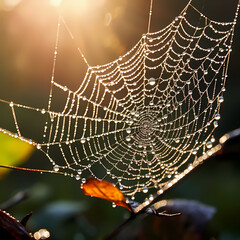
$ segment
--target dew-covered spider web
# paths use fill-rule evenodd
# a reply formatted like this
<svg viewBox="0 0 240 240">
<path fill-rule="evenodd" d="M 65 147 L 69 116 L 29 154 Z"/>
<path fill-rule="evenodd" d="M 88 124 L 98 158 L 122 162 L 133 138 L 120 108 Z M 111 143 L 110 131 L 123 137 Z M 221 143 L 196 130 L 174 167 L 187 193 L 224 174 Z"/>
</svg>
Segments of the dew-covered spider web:
<svg viewBox="0 0 240 240">
<path fill-rule="evenodd" d="M 218 22 L 210 19 L 193 6 L 191 0 L 180 14 L 165 28 L 156 32 L 150 32 L 150 26 L 152 11 L 152 0 L 151 3 L 148 30 L 130 51 L 108 64 L 96 66 L 90 66 L 81 51 L 78 49 L 88 68 L 84 78 L 80 79 L 78 89 L 74 92 L 67 86 L 62 86 L 55 78 L 55 69 L 59 41 L 57 37 L 56 46 L 54 54 L 54 64 L 48 105 L 47 109 L 39 109 L 1 100 L 10 106 L 17 133 L 12 133 L 4 129 L 0 130 L 32 144 L 46 155 L 53 167 L 51 171 L 74 177 L 83 182 L 90 176 L 112 182 L 126 194 L 134 199 L 135 194 L 139 192 L 147 193 L 151 188 L 156 188 L 157 193 L 161 194 L 194 168 L 202 162 L 198 157 L 204 155 L 215 144 L 214 131 L 218 126 L 221 105 L 224 100 L 225 85 L 231 48 L 239 6 L 239 2 L 234 20 L 230 22 Z M 15 108 L 24 108 L 44 114 L 47 119 L 43 132 L 43 141 L 37 142 L 27 139 L 22 136 L 17 114 Z M 62 112 L 55 110 L 53 104 L 56 90 L 64 93 L 66 97 Z M 63 18 L 60 16 L 57 31 L 57 36 L 62 27 L 70 31 Z M 54 157 L 57 152 L 59 157 Z"/>
</svg>

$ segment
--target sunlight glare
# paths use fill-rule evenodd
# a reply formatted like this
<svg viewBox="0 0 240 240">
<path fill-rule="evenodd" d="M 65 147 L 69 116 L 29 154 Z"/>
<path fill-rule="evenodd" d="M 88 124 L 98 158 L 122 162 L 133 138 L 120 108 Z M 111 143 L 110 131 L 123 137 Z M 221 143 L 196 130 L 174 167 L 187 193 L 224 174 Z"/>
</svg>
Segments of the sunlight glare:
<svg viewBox="0 0 240 240">
<path fill-rule="evenodd" d="M 58 6 L 60 6 L 62 2 L 62 0 L 50 0 L 50 4 L 57 7 Z"/>
<path fill-rule="evenodd" d="M 10 10 L 17 6 L 22 0 L 5 0 L 3 1 L 6 8 L 5 10 Z"/>
</svg>

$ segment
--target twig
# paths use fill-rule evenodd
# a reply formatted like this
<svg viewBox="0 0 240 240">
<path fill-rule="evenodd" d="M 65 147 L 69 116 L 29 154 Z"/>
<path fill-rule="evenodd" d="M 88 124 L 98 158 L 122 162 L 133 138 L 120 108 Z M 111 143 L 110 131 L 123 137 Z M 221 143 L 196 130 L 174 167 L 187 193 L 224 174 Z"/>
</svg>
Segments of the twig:
<svg viewBox="0 0 240 240">
<path fill-rule="evenodd" d="M 5 211 L 10 208 L 14 206 L 19 203 L 28 198 L 28 193 L 26 192 L 20 192 L 18 193 L 13 197 L 9 200 L 1 204 L 0 207 L 1 210 Z"/>
</svg>

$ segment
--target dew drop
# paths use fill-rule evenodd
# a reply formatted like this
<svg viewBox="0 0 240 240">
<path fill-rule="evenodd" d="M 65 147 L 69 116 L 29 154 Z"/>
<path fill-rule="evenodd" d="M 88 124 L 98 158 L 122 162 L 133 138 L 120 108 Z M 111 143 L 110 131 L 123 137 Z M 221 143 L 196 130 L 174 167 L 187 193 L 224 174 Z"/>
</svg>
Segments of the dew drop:
<svg viewBox="0 0 240 240">
<path fill-rule="evenodd" d="M 77 170 L 78 175 L 81 175 L 82 174 L 82 170 L 80 169 Z"/>
<path fill-rule="evenodd" d="M 9 106 L 12 107 L 14 106 L 13 102 L 10 102 Z"/>
<path fill-rule="evenodd" d="M 224 97 L 223 96 L 219 96 L 218 100 L 221 104 L 224 100 Z"/>
<path fill-rule="evenodd" d="M 116 205 L 113 201 L 112 206 L 114 208 L 116 208 Z"/>
<path fill-rule="evenodd" d="M 127 138 L 126 136 L 126 141 L 129 141 L 127 142 L 131 141 L 131 137 L 129 135 Z"/>
<path fill-rule="evenodd" d="M 76 180 L 80 180 L 80 176 L 78 175 L 75 176 Z"/>
<path fill-rule="evenodd" d="M 220 115 L 218 112 L 216 115 L 215 113 L 215 119 L 218 120 L 219 120 L 221 116 Z"/>
<path fill-rule="evenodd" d="M 85 183 L 86 181 L 86 179 L 84 178 L 82 178 L 82 183 Z"/>
<path fill-rule="evenodd" d="M 65 91 L 67 91 L 68 89 L 65 85 L 63 89 Z"/>
<path fill-rule="evenodd" d="M 81 138 L 80 142 L 81 140 L 81 143 L 85 143 L 86 141 L 86 139 L 85 138 Z"/>
<path fill-rule="evenodd" d="M 44 110 L 43 108 L 41 111 L 42 114 L 45 114 L 46 112 L 45 108 Z"/>
<path fill-rule="evenodd" d="M 206 147 L 210 149 L 211 147 L 212 149 L 212 143 L 213 142 L 209 141 L 206 143 Z"/>
<path fill-rule="evenodd" d="M 127 128 L 126 132 L 129 133 L 131 133 L 131 129 L 129 128 Z"/>
<path fill-rule="evenodd" d="M 41 149 L 41 145 L 39 144 L 37 144 L 37 149 Z"/>
<path fill-rule="evenodd" d="M 215 128 L 218 127 L 218 121 L 214 121 L 213 123 Z"/>
<path fill-rule="evenodd" d="M 142 191 L 143 189 L 143 193 L 147 193 L 148 192 L 148 188 L 147 187 L 143 187 Z"/>
<path fill-rule="evenodd" d="M 196 155 L 197 154 L 197 150 L 196 149 L 192 149 L 192 154 Z"/>
<path fill-rule="evenodd" d="M 149 196 L 149 200 L 152 201 L 154 198 L 152 194 Z"/>
<path fill-rule="evenodd" d="M 58 165 L 54 165 L 53 170 L 56 172 L 60 171 L 59 170 L 59 166 Z"/>
<path fill-rule="evenodd" d="M 149 83 L 151 86 L 155 85 L 156 81 L 155 78 L 151 78 L 149 79 Z"/>
</svg>

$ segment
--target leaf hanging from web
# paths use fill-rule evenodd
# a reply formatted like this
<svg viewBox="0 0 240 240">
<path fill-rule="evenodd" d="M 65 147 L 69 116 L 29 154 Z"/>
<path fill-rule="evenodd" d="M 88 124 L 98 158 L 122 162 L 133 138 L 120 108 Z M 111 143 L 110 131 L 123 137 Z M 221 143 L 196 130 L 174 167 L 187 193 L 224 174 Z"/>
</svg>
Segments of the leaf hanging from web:
<svg viewBox="0 0 240 240">
<path fill-rule="evenodd" d="M 127 203 L 125 198 L 121 191 L 115 186 L 111 183 L 104 180 L 100 180 L 91 178 L 86 181 L 86 182 L 82 184 L 82 188 L 85 195 L 89 195 L 89 196 L 101 198 L 109 201 L 114 203 L 119 206 L 123 207 L 127 209 L 131 212 L 133 211 L 129 204 Z"/>
</svg>

